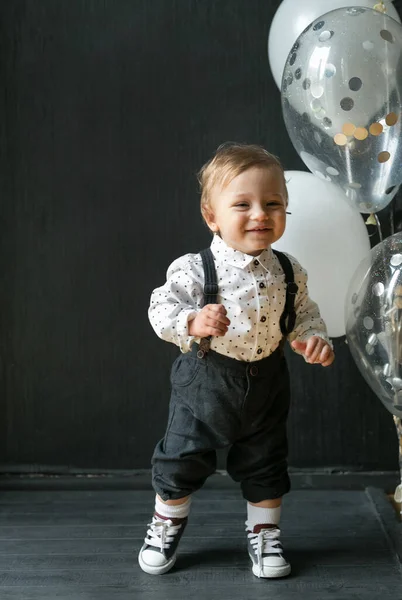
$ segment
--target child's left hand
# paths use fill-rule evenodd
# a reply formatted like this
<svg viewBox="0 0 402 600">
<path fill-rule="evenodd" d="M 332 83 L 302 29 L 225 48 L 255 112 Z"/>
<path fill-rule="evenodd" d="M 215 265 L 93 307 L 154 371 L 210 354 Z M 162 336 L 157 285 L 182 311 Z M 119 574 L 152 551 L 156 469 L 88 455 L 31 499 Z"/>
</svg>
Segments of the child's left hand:
<svg viewBox="0 0 402 600">
<path fill-rule="evenodd" d="M 301 353 L 305 356 L 307 362 L 311 364 L 320 364 L 325 367 L 331 365 L 335 358 L 334 353 L 329 343 L 325 340 L 318 336 L 312 336 L 306 342 L 294 341 L 290 344 L 293 348 Z"/>
</svg>

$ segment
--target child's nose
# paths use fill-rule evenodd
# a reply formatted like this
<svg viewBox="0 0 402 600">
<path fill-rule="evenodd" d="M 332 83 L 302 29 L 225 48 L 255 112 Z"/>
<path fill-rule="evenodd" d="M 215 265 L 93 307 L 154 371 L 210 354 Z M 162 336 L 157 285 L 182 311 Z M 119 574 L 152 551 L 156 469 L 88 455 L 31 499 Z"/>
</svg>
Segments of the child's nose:
<svg viewBox="0 0 402 600">
<path fill-rule="evenodd" d="M 255 209 L 254 212 L 253 216 L 255 220 L 266 220 L 267 218 L 267 213 L 264 209 L 264 207 L 259 207 Z"/>
</svg>

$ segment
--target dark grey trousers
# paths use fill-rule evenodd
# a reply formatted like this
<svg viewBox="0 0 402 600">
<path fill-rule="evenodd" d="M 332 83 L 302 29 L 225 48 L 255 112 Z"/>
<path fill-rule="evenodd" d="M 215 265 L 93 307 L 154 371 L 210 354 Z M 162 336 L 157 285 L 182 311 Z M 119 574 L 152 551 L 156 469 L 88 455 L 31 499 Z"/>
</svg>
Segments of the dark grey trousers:
<svg viewBox="0 0 402 600">
<path fill-rule="evenodd" d="M 180 355 L 173 364 L 171 375 L 172 390 L 167 429 L 164 437 L 157 445 L 152 459 L 154 488 L 163 500 L 176 499 L 189 495 L 201 487 L 209 475 L 213 474 L 216 469 L 216 450 L 230 446 L 227 458 L 227 469 L 230 476 L 236 481 L 240 482 L 244 498 L 253 503 L 282 497 L 291 488 L 287 468 L 287 454 L 288 450 L 286 425 L 290 400 L 288 371 L 285 359 L 279 348 L 271 356 L 253 363 L 238 361 L 211 351 L 203 358 L 198 358 L 196 354 L 198 347 L 194 344 L 192 352 Z"/>
</svg>

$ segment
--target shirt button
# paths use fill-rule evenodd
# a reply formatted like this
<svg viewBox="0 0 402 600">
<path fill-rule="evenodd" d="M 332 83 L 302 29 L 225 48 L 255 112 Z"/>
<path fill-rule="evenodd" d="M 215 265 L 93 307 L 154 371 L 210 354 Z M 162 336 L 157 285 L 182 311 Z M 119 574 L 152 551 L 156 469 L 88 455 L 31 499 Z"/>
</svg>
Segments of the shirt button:
<svg viewBox="0 0 402 600">
<path fill-rule="evenodd" d="M 265 288 L 265 284 L 262 282 L 260 282 L 259 285 L 260 288 Z"/>
<path fill-rule="evenodd" d="M 255 266 L 258 266 L 259 265 L 259 261 L 257 260 L 255 260 L 254 263 Z"/>
<path fill-rule="evenodd" d="M 257 350 L 257 354 L 261 354 L 262 353 L 262 349 L 260 348 Z"/>
<path fill-rule="evenodd" d="M 260 320 L 262 322 L 266 322 L 266 317 L 264 316 L 262 316 Z"/>
<path fill-rule="evenodd" d="M 257 376 L 258 374 L 258 368 L 256 366 L 252 366 L 250 369 L 250 375 L 253 376 Z"/>
</svg>

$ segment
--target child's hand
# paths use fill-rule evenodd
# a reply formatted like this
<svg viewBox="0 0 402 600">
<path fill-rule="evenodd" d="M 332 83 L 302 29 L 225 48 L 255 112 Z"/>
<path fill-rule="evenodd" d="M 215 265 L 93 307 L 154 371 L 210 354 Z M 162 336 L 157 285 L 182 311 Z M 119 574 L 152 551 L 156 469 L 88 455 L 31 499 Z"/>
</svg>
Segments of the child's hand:
<svg viewBox="0 0 402 600">
<path fill-rule="evenodd" d="M 192 336 L 201 338 L 211 336 L 224 336 L 226 333 L 230 324 L 230 320 L 226 316 L 227 312 L 225 308 L 222 304 L 210 304 L 203 307 L 196 317 L 188 323 L 189 334 Z"/>
<path fill-rule="evenodd" d="M 308 363 L 313 364 L 320 364 L 325 367 L 331 365 L 334 360 L 334 353 L 328 342 L 318 336 L 312 336 L 306 342 L 294 341 L 290 344 L 294 349 L 302 353 L 305 357 Z"/>
</svg>

